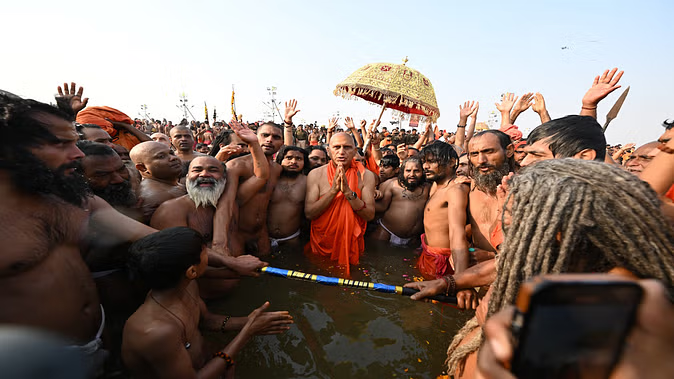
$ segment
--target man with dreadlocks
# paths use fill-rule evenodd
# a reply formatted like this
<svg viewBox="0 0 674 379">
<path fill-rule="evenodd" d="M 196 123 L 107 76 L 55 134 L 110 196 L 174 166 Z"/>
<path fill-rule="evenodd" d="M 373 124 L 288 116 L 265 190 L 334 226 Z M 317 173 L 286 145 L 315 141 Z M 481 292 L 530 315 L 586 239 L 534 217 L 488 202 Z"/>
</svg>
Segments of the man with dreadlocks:
<svg viewBox="0 0 674 379">
<path fill-rule="evenodd" d="M 505 239 L 499 252 L 496 280 L 473 318 L 458 332 L 448 350 L 448 372 L 455 373 L 456 378 L 475 378 L 476 353 L 482 341 L 481 328 L 486 318 L 514 302 L 520 285 L 525 281 L 537 275 L 570 272 L 580 273 L 626 271 L 639 278 L 654 278 L 660 280 L 668 287 L 674 286 L 674 232 L 660 210 L 660 201 L 657 195 L 645 182 L 615 166 L 586 160 L 565 159 L 544 161 L 525 169 L 511 180 L 509 193 L 504 211 Z"/>
<path fill-rule="evenodd" d="M 389 241 L 393 246 L 407 246 L 419 243 L 419 237 L 423 231 L 423 221 L 425 204 L 428 199 L 430 185 L 425 183 L 421 160 L 415 157 L 410 157 L 403 162 L 402 169 L 398 175 L 397 180 L 392 180 L 382 188 L 383 198 L 375 203 L 376 212 L 385 212 L 378 221 L 378 226 L 372 235 L 373 239 Z"/>
</svg>

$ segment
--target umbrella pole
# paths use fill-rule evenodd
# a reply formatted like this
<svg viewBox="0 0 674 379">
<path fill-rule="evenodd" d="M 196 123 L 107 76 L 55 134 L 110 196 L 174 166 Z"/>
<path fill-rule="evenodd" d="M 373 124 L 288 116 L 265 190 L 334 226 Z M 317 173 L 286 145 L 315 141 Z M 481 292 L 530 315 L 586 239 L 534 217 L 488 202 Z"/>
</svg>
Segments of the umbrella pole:
<svg viewBox="0 0 674 379">
<path fill-rule="evenodd" d="M 375 129 L 379 123 L 386 108 L 386 103 L 383 103 L 382 106 L 381 111 L 374 125 Z"/>
</svg>

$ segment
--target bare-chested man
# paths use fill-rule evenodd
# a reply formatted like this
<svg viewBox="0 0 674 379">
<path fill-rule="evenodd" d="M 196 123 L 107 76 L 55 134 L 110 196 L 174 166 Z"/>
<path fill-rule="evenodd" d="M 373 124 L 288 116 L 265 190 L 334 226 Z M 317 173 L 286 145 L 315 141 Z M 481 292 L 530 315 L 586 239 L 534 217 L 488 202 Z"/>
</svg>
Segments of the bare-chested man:
<svg viewBox="0 0 674 379">
<path fill-rule="evenodd" d="M 372 235 L 372 238 L 389 241 L 393 246 L 405 246 L 418 245 L 420 236 L 424 229 L 423 218 L 425 205 L 428 198 L 430 186 L 425 183 L 425 177 L 421 161 L 417 158 L 410 157 L 403 162 L 402 169 L 398 177 L 394 178 L 381 188 L 383 199 L 376 202 L 376 212 L 385 212 L 382 218 L 378 220 L 379 226 Z"/>
<path fill-rule="evenodd" d="M 233 215 L 234 204 L 238 188 L 238 177 L 227 173 L 223 164 L 212 156 L 200 156 L 192 160 L 186 181 L 188 194 L 184 196 L 164 202 L 157 210 L 153 216 L 150 225 L 155 228 L 162 229 L 178 226 L 186 226 L 198 231 L 210 246 L 212 242 L 214 231 L 214 219 L 217 205 L 219 212 L 225 212 L 227 219 L 224 224 L 225 234 L 229 234 L 229 223 Z M 220 296 L 229 291 L 237 282 L 224 280 L 236 278 L 240 275 L 248 275 L 265 264 L 256 257 L 248 255 L 231 256 L 226 248 L 222 250 L 226 268 L 218 267 L 211 267 L 199 281 L 202 297 L 209 298 Z M 254 158 L 261 154 L 256 135 L 249 130 L 251 140 L 252 150 L 258 150 L 259 154 L 253 154 Z M 245 186 L 251 184 L 241 183 L 241 189 L 246 191 Z"/>
<path fill-rule="evenodd" d="M 379 166 L 380 167 L 379 174 L 379 183 L 382 184 L 390 179 L 398 177 L 400 172 L 400 167 L 401 159 L 396 155 L 388 155 L 380 159 Z"/>
<path fill-rule="evenodd" d="M 140 240 L 132 246 L 129 266 L 151 289 L 144 303 L 128 320 L 125 326 L 122 352 L 124 362 L 135 379 L 157 378 L 166 379 L 234 377 L 234 360 L 237 353 L 252 336 L 263 334 L 278 334 L 287 331 L 293 322 L 288 312 L 265 312 L 270 303 L 266 303 L 246 317 L 232 317 L 210 313 L 199 296 L 199 289 L 195 280 L 207 270 L 207 253 L 204 240 L 198 232 L 185 227 L 176 227 L 161 231 Z M 234 339 L 219 351 L 219 356 L 211 356 L 200 330 L 208 330 L 216 332 L 241 331 Z"/>
<path fill-rule="evenodd" d="M 139 190 L 139 196 L 142 200 L 141 208 L 144 216 L 145 222 L 149 222 L 155 210 L 165 201 L 179 197 L 186 193 L 185 187 L 178 182 L 183 171 L 183 165 L 180 159 L 171 151 L 169 147 L 159 142 L 151 141 L 138 144 L 131 150 L 130 155 L 137 168 L 143 177 Z"/>
<path fill-rule="evenodd" d="M 310 170 L 311 170 L 324 165 L 328 163 L 328 156 L 327 152 L 324 147 L 318 145 L 316 146 L 310 146 L 307 148 L 309 160 Z"/>
<path fill-rule="evenodd" d="M 304 218 L 304 210 L 306 190 L 306 173 L 308 169 L 308 160 L 306 151 L 296 146 L 285 146 L 277 153 L 276 162 L 282 166 L 281 176 L 274 188 L 268 210 L 268 228 L 271 241 L 272 249 L 277 249 L 280 244 L 294 243 L 299 240 L 302 225 Z"/>
<path fill-rule="evenodd" d="M 170 130 L 170 135 L 171 143 L 174 147 L 176 156 L 183 162 L 183 170 L 181 174 L 181 179 L 187 174 L 187 170 L 192 159 L 202 154 L 194 150 L 195 144 L 195 140 L 192 132 L 188 127 L 179 125 Z"/>
<path fill-rule="evenodd" d="M 353 138 L 345 133 L 337 133 L 330 139 L 330 150 L 332 161 L 326 165 L 312 170 L 307 177 L 307 192 L 305 202 L 305 215 L 311 221 L 311 239 L 304 250 L 311 253 L 328 257 L 346 267 L 346 275 L 350 272 L 349 264 L 358 264 L 360 255 L 364 250 L 364 236 L 367 222 L 374 218 L 374 194 L 376 181 L 375 174 L 353 159 L 357 153 Z"/>
<path fill-rule="evenodd" d="M 92 364 L 97 360 L 93 357 L 100 348 L 104 316 L 91 275 L 82 257 L 80 248 L 90 224 L 106 229 L 110 237 L 125 241 L 133 241 L 155 231 L 122 215 L 98 197 L 89 195 L 85 178 L 75 171 L 83 155 L 76 145 L 78 135 L 73 124 L 65 114 L 47 104 L 0 95 L 0 126 L 5 134 L 0 151 L 0 161 L 4 162 L 0 171 L 0 196 L 4 199 L 0 205 L 0 219 L 3 223 L 0 233 L 7 243 L 0 258 L 0 323 L 21 325 L 46 330 L 63 336 L 91 357 L 87 361 Z"/>
<path fill-rule="evenodd" d="M 423 148 L 420 155 L 422 161 L 426 179 L 433 182 L 424 214 L 424 235 L 421 236 L 422 252 L 418 262 L 418 267 L 424 276 L 438 278 L 448 274 L 460 273 L 469 267 L 469 246 L 465 235 L 466 211 L 469 188 L 467 185 L 454 181 L 458 164 L 458 156 L 452 145 L 437 141 Z M 460 307 L 476 307 L 472 290 L 457 293 Z"/>
<path fill-rule="evenodd" d="M 273 161 L 273 157 L 279 150 L 283 144 L 283 130 L 279 125 L 272 123 L 264 123 L 257 130 L 258 141 L 269 165 L 269 175 L 267 180 L 261 180 L 253 177 L 255 167 L 251 156 L 245 156 L 227 161 L 227 170 L 237 176 L 242 183 L 249 180 L 259 182 L 258 190 L 238 190 L 237 201 L 239 208 L 237 230 L 232 237 L 230 245 L 233 251 L 237 252 L 248 251 L 254 251 L 261 256 L 268 255 L 271 251 L 271 244 L 267 227 L 268 208 L 271 196 L 282 171 L 281 166 Z M 284 119 L 286 124 L 292 125 L 292 117 L 298 112 L 295 100 L 286 105 Z"/>
</svg>

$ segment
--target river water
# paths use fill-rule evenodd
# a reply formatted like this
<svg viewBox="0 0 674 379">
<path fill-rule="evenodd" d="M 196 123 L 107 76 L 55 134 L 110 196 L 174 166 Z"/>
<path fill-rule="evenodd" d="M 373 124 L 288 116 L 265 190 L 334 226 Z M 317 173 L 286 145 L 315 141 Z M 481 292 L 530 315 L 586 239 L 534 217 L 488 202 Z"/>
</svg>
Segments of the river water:
<svg viewBox="0 0 674 379">
<path fill-rule="evenodd" d="M 445 304 L 416 302 L 405 296 L 323 285 L 267 275 L 257 278 L 245 278 L 229 298 L 208 304 L 211 311 L 223 314 L 246 315 L 266 301 L 271 303 L 270 310 L 288 310 L 294 318 L 295 323 L 288 332 L 281 335 L 255 337 L 237 357 L 236 378 L 434 378 L 444 373 L 443 365 L 451 338 L 465 321 L 472 316 L 472 312 L 463 312 Z M 397 285 L 401 285 L 419 275 L 413 250 L 392 248 L 385 243 L 366 240 L 366 250 L 359 265 L 351 268 L 351 279 Z M 343 276 L 343 270 L 322 258 L 304 256 L 301 245 L 282 247 L 281 252 L 264 259 L 270 266 L 326 276 Z M 231 336 L 209 334 L 208 338 L 223 347 Z"/>
</svg>

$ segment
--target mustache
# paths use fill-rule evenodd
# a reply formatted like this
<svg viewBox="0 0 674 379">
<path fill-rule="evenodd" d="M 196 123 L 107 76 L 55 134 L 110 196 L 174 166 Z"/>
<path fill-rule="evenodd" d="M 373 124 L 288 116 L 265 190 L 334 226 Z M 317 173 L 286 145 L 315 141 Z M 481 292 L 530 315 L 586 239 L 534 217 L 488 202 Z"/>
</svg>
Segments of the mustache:
<svg viewBox="0 0 674 379">
<path fill-rule="evenodd" d="M 488 163 L 484 163 L 476 166 L 477 169 L 486 168 L 496 168 L 496 166 Z"/>
<path fill-rule="evenodd" d="M 213 178 L 199 178 L 195 180 L 195 184 L 197 185 L 204 184 L 215 184 L 218 182 Z"/>
</svg>

